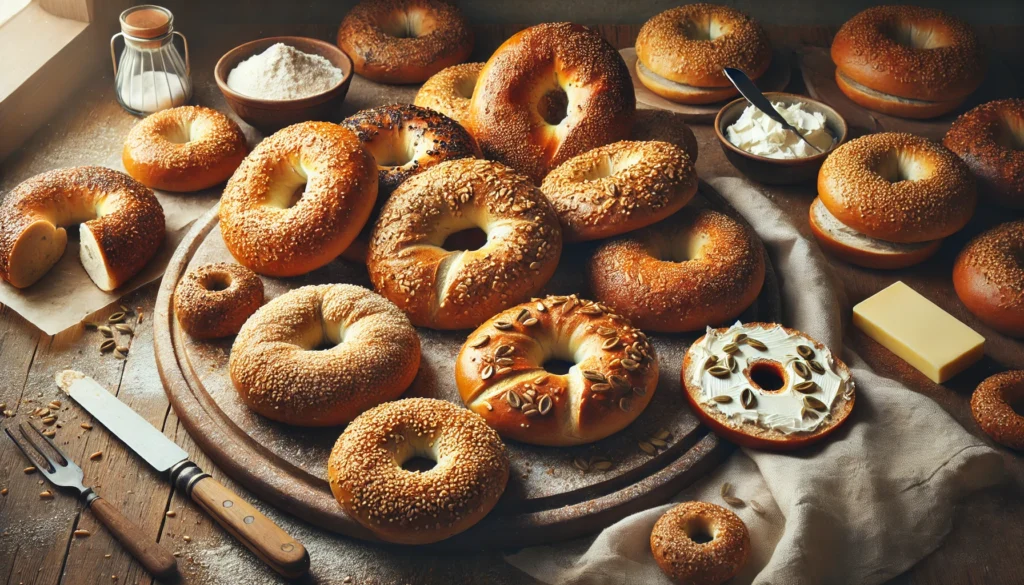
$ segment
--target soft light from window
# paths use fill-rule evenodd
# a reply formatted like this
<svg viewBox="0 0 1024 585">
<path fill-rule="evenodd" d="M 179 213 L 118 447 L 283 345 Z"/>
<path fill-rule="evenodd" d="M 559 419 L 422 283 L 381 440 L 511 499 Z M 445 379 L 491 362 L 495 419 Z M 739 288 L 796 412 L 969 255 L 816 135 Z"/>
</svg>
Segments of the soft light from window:
<svg viewBox="0 0 1024 585">
<path fill-rule="evenodd" d="M 3 24 L 29 4 L 31 0 L 0 0 L 0 25 Z"/>
</svg>

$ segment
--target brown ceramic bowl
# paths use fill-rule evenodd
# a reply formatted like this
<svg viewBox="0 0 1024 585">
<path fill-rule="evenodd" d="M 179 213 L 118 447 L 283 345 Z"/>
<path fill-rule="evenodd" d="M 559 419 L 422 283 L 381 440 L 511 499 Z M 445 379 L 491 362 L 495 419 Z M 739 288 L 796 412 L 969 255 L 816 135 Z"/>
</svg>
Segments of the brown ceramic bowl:
<svg viewBox="0 0 1024 585">
<path fill-rule="evenodd" d="M 752 154 L 733 145 L 726 137 L 726 128 L 734 123 L 740 116 L 748 104 L 746 98 L 740 98 L 725 105 L 718 113 L 714 123 L 715 133 L 728 160 L 745 175 L 759 182 L 769 184 L 792 184 L 811 180 L 817 177 L 818 171 L 830 152 L 846 140 L 848 129 L 846 122 L 834 109 L 823 103 L 801 95 L 779 92 L 767 92 L 764 94 L 772 103 L 781 102 L 787 105 L 798 102 L 804 104 L 806 110 L 823 113 L 829 131 L 836 139 L 829 151 L 809 157 L 793 159 L 775 159 Z"/>
<path fill-rule="evenodd" d="M 214 75 L 218 86 L 232 110 L 245 122 L 267 134 L 294 123 L 311 120 L 336 121 L 340 118 L 340 106 L 349 88 L 353 73 L 353 64 L 349 57 L 332 43 L 310 38 L 290 36 L 283 36 L 255 40 L 236 47 L 221 57 L 215 67 Z M 319 94 L 303 98 L 290 100 L 267 100 L 250 97 L 236 92 L 228 87 L 227 78 L 230 71 L 241 62 L 279 42 L 293 47 L 306 53 L 323 56 L 344 73 L 340 83 L 331 89 Z"/>
</svg>

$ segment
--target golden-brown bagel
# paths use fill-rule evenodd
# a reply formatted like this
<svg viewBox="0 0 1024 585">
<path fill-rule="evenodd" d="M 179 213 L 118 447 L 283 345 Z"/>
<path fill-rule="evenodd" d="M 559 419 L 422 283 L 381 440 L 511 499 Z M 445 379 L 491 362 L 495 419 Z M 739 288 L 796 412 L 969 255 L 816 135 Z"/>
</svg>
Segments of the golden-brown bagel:
<svg viewBox="0 0 1024 585">
<path fill-rule="evenodd" d="M 556 213 L 541 192 L 528 179 L 499 163 L 474 158 L 443 162 L 404 182 L 386 203 L 371 239 L 367 263 L 370 277 L 376 289 L 406 312 L 415 325 L 439 329 L 458 329 L 475 327 L 496 313 L 527 298 L 539 291 L 554 273 L 561 253 L 561 233 Z M 477 228 L 487 234 L 483 245 L 460 246 L 447 238 Z"/>
<path fill-rule="evenodd" d="M 516 306 L 494 316 L 470 335 L 459 354 L 456 364 L 456 380 L 463 402 L 504 437 L 531 444 L 559 446 L 583 444 L 599 440 L 623 429 L 643 411 L 652 398 L 658 379 L 658 362 L 654 350 L 643 333 L 603 304 L 580 300 L 574 295 L 546 297 Z M 551 374 L 545 368 L 545 362 L 554 358 L 575 363 L 565 374 Z"/>
<path fill-rule="evenodd" d="M 685 395 L 696 415 L 719 436 L 746 447 L 782 451 L 797 449 L 825 438 L 845 422 L 853 408 L 855 397 L 855 385 L 848 367 L 825 346 L 802 332 L 772 323 L 737 323 L 731 327 L 711 330 L 692 344 L 685 355 L 681 377 Z"/>
<path fill-rule="evenodd" d="M 509 462 L 504 445 L 498 435 L 473 413 L 446 401 L 426 398 L 410 398 L 380 405 L 362 414 L 345 429 L 332 450 L 328 463 L 328 479 L 334 496 L 349 515 L 381 539 L 389 542 L 412 545 L 436 542 L 450 537 L 476 524 L 494 507 L 505 489 L 509 473 Z M 406 469 L 403 465 L 416 458 L 433 460 L 436 464 L 428 470 Z"/>
<path fill-rule="evenodd" d="M 576 155 L 599 146 L 628 138 L 635 109 L 635 98 L 628 70 L 620 55 L 595 32 L 583 26 L 570 23 L 548 23 L 531 27 L 514 35 L 499 47 L 483 67 L 476 85 L 470 107 L 469 129 L 480 145 L 485 156 L 511 166 L 539 183 L 549 170 Z"/>
<path fill-rule="evenodd" d="M 454 120 L 464 126 L 468 126 L 469 109 L 472 96 L 476 83 L 484 63 L 467 63 L 451 66 L 431 76 L 418 91 L 414 100 L 416 106 L 432 109 Z"/>
<path fill-rule="evenodd" d="M 378 175 L 376 162 L 354 133 L 340 126 L 324 122 L 304 122 L 283 129 L 262 141 L 242 163 L 225 188 L 219 207 L 220 226 L 226 246 L 238 262 L 258 273 L 273 276 L 295 276 L 314 270 L 335 259 L 357 236 L 369 217 L 377 196 Z"/>
<path fill-rule="evenodd" d="M 995 441 L 1012 449 L 1024 450 L 1024 417 L 1015 410 L 1014 406 L 1024 400 L 1024 371 L 1016 370 L 996 374 L 981 382 L 972 395 L 971 404 L 972 414 L 982 430 Z"/>
<path fill-rule="evenodd" d="M 473 49 L 473 35 L 459 9 L 450 3 L 434 0 L 364 0 L 351 9 L 342 22 L 337 35 L 337 45 L 352 59 L 356 73 L 370 80 L 382 83 L 399 84 L 421 83 L 442 69 L 465 61 Z"/>
<path fill-rule="evenodd" d="M 67 242 L 66 226 L 79 224 L 81 263 L 97 287 L 106 292 L 116 289 L 140 271 L 156 253 L 164 240 L 165 222 L 162 207 L 150 189 L 124 173 L 101 167 L 88 166 L 53 170 L 35 176 L 21 183 L 8 193 L 0 207 L 0 276 L 16 288 L 25 288 L 36 282 L 56 264 L 64 253 Z"/>
<path fill-rule="evenodd" d="M 264 298 L 264 289 L 262 281 L 254 272 L 240 265 L 231 263 L 205 264 L 189 271 L 176 285 L 173 297 L 175 315 L 182 328 L 191 336 L 198 339 L 212 339 L 236 334 L 248 318 L 262 305 Z"/>
<path fill-rule="evenodd" d="M 981 194 L 996 204 L 1017 209 L 1024 209 L 1024 99 L 1015 98 L 995 101 L 983 104 L 962 115 L 954 122 L 944 138 L 943 144 L 962 158 L 970 168 L 978 180 Z"/>
<path fill-rule="evenodd" d="M 564 240 L 572 242 L 611 237 L 655 223 L 676 212 L 690 201 L 697 191 L 697 176 L 692 162 L 681 148 L 666 142 L 641 142 L 621 141 L 582 153 L 561 164 L 546 176 L 540 188 L 554 207 L 561 223 Z"/>
<path fill-rule="evenodd" d="M 686 123 L 686 118 L 682 114 L 656 109 L 638 109 L 635 114 L 635 120 L 630 139 L 636 141 L 660 141 L 672 143 L 685 151 L 692 162 L 696 164 L 698 153 L 698 143 L 693 132 Z"/>
<path fill-rule="evenodd" d="M 747 527 L 737 515 L 726 508 L 705 502 L 689 501 L 675 506 L 657 520 L 650 537 L 650 546 L 657 564 L 668 577 L 680 585 L 720 585 L 735 576 L 746 563 L 750 549 L 750 540 Z"/>
<path fill-rule="evenodd" d="M 833 40 L 831 54 L 837 68 L 836 76 L 840 89 L 856 102 L 871 109 L 904 117 L 929 118 L 951 111 L 979 86 L 984 76 L 985 62 L 980 43 L 968 24 L 939 10 L 909 6 L 876 6 L 857 14 L 842 26 Z"/>
<path fill-rule="evenodd" d="M 229 366 L 231 379 L 243 402 L 256 413 L 284 423 L 303 426 L 330 426 L 348 423 L 369 407 L 398 398 L 413 381 L 420 363 L 420 342 L 415 330 L 404 315 L 391 303 L 366 288 L 345 284 L 305 286 L 289 291 L 266 304 L 245 322 L 231 348 Z"/>
<path fill-rule="evenodd" d="M 661 223 L 602 244 L 595 252 L 588 265 L 588 276 L 591 289 L 598 300 L 614 308 L 643 330 L 669 332 L 693 331 L 724 324 L 737 317 L 756 299 L 763 285 L 765 270 L 763 246 L 752 230 L 724 214 L 706 209 L 687 207 Z"/>
<path fill-rule="evenodd" d="M 133 126 L 126 139 L 122 154 L 122 161 L 128 174 L 150 188 L 178 192 L 189 192 L 202 190 L 224 182 L 229 178 L 247 154 L 248 150 L 244 134 L 235 122 L 216 110 L 198 106 L 181 106 L 160 111 L 150 115 Z"/>
<path fill-rule="evenodd" d="M 1024 337 L 1024 219 L 1002 224 L 982 234 L 969 243 L 958 256 L 953 271 L 953 284 L 958 295 L 967 308 L 981 320 L 994 329 L 1012 337 Z"/>
<path fill-rule="evenodd" d="M 653 92 L 672 101 L 694 104 L 712 103 L 728 99 L 738 94 L 723 72 L 724 67 L 733 67 L 742 70 L 752 79 L 757 79 L 766 71 L 771 61 L 772 51 L 767 35 L 760 25 L 741 12 L 731 7 L 697 3 L 669 9 L 648 20 L 641 29 L 636 41 L 637 71 L 640 81 Z"/>
</svg>

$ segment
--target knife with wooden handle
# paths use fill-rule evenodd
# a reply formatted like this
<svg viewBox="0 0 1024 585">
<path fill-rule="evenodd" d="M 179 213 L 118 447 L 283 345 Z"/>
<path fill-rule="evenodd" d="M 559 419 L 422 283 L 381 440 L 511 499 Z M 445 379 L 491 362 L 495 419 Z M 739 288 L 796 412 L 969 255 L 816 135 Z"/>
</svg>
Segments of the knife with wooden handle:
<svg viewBox="0 0 1024 585">
<path fill-rule="evenodd" d="M 149 423 L 92 379 L 77 371 L 66 370 L 56 375 L 58 386 L 139 456 L 160 473 L 168 473 L 175 486 L 198 504 L 224 528 L 278 573 L 289 578 L 299 577 L 308 571 L 309 561 L 308 553 L 302 545 L 250 504 L 211 477 L 190 460 L 188 454 Z"/>
</svg>

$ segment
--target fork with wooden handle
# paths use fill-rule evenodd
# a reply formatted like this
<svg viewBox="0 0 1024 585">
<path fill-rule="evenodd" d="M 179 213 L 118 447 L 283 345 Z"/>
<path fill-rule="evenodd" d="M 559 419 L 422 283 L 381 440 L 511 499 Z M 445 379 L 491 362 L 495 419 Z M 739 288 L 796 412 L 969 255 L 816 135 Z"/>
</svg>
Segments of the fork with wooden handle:
<svg viewBox="0 0 1024 585">
<path fill-rule="evenodd" d="M 4 427 L 5 432 L 22 452 L 53 485 L 76 490 L 81 498 L 99 520 L 153 577 L 165 579 L 176 573 L 176 560 L 172 554 L 150 538 L 134 523 L 125 516 L 108 501 L 97 495 L 93 489 L 83 485 L 84 472 L 33 425 L 23 423 L 18 426 L 27 447 L 18 440 L 9 428 Z M 37 444 L 35 437 L 42 439 L 52 452 Z M 30 454 L 29 449 L 37 455 L 38 459 Z"/>
</svg>

